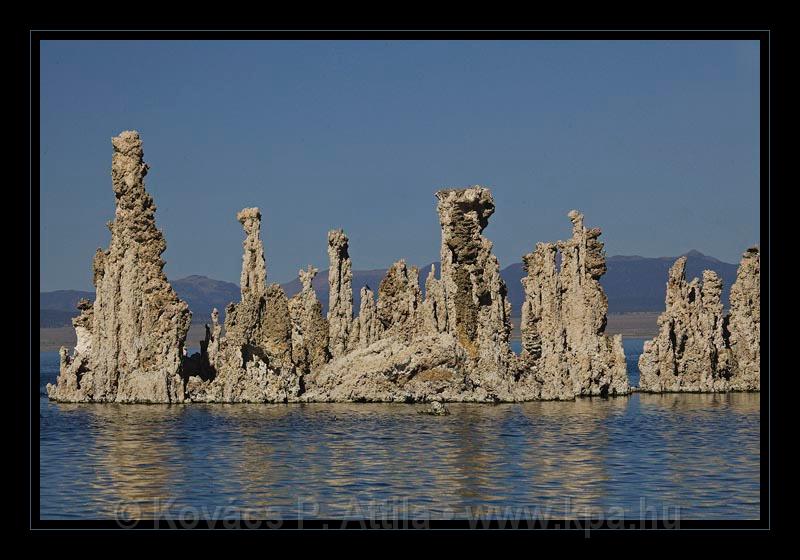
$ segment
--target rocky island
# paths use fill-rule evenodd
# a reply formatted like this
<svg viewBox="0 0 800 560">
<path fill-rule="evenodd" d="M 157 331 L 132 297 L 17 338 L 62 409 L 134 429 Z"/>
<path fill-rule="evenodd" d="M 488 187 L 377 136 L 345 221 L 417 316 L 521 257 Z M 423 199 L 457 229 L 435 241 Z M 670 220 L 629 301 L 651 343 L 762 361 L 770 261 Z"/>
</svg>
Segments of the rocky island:
<svg viewBox="0 0 800 560">
<path fill-rule="evenodd" d="M 62 346 L 58 382 L 47 386 L 49 399 L 65 402 L 169 403 L 198 402 L 508 402 L 538 400 L 570 400 L 583 396 L 616 396 L 630 393 L 621 336 L 606 336 L 608 304 L 599 280 L 607 270 L 600 228 L 586 228 L 583 214 L 571 210 L 572 236 L 569 240 L 539 244 L 526 256 L 520 356 L 510 350 L 511 308 L 491 241 L 482 234 L 496 208 L 490 189 L 478 186 L 436 192 L 441 238 L 441 270 L 431 269 L 421 291 L 417 269 L 400 260 L 391 266 L 375 293 L 366 286 L 357 287 L 362 299 L 356 316 L 353 307 L 352 265 L 347 234 L 338 228 L 328 233 L 330 307 L 326 317 L 311 282 L 319 270 L 312 266 L 298 272 L 303 289 L 289 300 L 279 284 L 267 284 L 259 208 L 245 208 L 236 215 L 245 232 L 239 302 L 228 304 L 223 326 L 215 308 L 199 353 L 187 357 L 184 347 L 191 316 L 187 304 L 179 299 L 163 274 L 165 242 L 155 223 L 155 204 L 143 185 L 147 170 L 139 134 L 128 130 L 113 139 L 112 178 L 117 205 L 109 250 L 98 250 L 94 260 L 95 303 L 80 302 L 81 315 L 73 320 L 78 340 L 72 355 Z M 759 390 L 759 252 L 746 252 L 731 298 L 731 313 L 723 319 L 719 283 L 710 272 L 702 285 L 686 284 L 679 261 L 670 273 L 667 305 L 658 339 L 648 344 L 641 359 L 642 389 L 650 391 Z"/>
<path fill-rule="evenodd" d="M 645 343 L 643 352 L 639 359 L 641 390 L 651 392 L 699 392 L 758 391 L 760 387 L 760 255 L 758 247 L 751 247 L 744 253 L 739 266 L 736 280 L 731 288 L 729 313 L 723 315 L 723 305 L 721 301 L 722 281 L 715 272 L 706 270 L 701 281 L 697 277 L 687 283 L 685 273 L 686 257 L 679 258 L 669 271 L 665 311 L 658 319 L 660 331 L 656 338 Z"/>
</svg>

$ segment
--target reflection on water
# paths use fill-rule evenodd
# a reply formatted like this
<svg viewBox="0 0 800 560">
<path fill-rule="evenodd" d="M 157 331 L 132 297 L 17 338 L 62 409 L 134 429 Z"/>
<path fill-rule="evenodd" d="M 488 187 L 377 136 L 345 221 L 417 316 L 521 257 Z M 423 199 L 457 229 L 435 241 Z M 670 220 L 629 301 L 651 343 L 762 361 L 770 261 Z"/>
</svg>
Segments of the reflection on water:
<svg viewBox="0 0 800 560">
<path fill-rule="evenodd" d="M 503 515 L 504 507 L 534 509 L 553 516 L 611 515 L 621 507 L 629 518 L 675 516 L 677 507 L 681 518 L 759 518 L 759 395 L 656 395 L 636 394 L 624 398 L 494 405 L 450 404 L 451 416 L 437 417 L 416 414 L 421 406 L 393 404 L 220 405 L 62 405 L 41 399 L 41 514 L 43 518 L 113 518 L 121 509 L 144 516 L 181 516 L 190 510 L 208 518 L 245 512 L 262 517 L 360 517 L 393 511 L 410 517 L 463 518 L 480 511 Z M 42 354 L 42 379 L 55 375 L 58 357 Z"/>
</svg>

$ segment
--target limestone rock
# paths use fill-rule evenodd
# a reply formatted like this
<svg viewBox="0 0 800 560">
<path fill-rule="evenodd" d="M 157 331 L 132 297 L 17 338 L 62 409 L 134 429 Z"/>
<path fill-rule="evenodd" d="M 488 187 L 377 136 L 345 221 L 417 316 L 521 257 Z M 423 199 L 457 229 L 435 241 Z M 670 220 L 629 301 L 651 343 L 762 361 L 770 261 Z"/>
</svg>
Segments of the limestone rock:
<svg viewBox="0 0 800 560">
<path fill-rule="evenodd" d="M 355 324 L 356 327 L 355 332 L 358 341 L 357 345 L 353 345 L 354 348 L 366 348 L 374 342 L 378 340 L 380 333 L 377 318 L 377 309 L 373 291 L 366 286 L 363 286 L 360 292 L 360 308 L 358 318 Z"/>
<path fill-rule="evenodd" d="M 727 324 L 728 338 L 731 355 L 731 365 L 732 373 L 730 381 L 732 390 L 749 391 L 760 391 L 760 253 L 758 247 L 751 247 L 744 253 L 737 271 L 737 278 L 731 288 L 730 299 L 730 312 Z"/>
<path fill-rule="evenodd" d="M 112 179 L 116 200 L 115 218 L 109 225 L 112 240 L 107 251 L 98 250 L 93 261 L 93 279 L 96 291 L 96 300 L 90 307 L 82 303 L 81 315 L 74 322 L 79 342 L 72 357 L 64 349 L 60 350 L 61 368 L 57 384 L 47 386 L 49 398 L 60 401 L 135 402 L 171 403 L 184 401 L 184 382 L 182 376 L 183 349 L 190 322 L 190 314 L 187 304 L 178 298 L 163 273 L 164 261 L 160 258 L 167 246 L 155 223 L 155 203 L 145 189 L 144 180 L 148 167 L 143 160 L 142 142 L 137 132 L 127 130 L 113 139 Z"/>
<path fill-rule="evenodd" d="M 753 247 L 744 252 L 730 296 L 731 308 L 729 314 L 723 317 L 723 307 L 721 302 L 722 282 L 716 273 L 704 270 L 702 282 L 697 279 L 687 282 L 685 276 L 685 257 L 679 258 L 671 269 L 668 277 L 665 312 L 659 317 L 660 330 L 657 337 L 645 343 L 643 352 L 639 360 L 641 390 L 652 392 L 699 392 L 760 391 L 760 257 L 758 248 Z"/>
<path fill-rule="evenodd" d="M 219 369 L 217 376 L 209 382 L 204 382 L 198 377 L 190 377 L 187 383 L 187 397 L 194 402 L 231 403 L 262 403 L 295 401 L 302 390 L 302 377 L 295 374 L 294 369 L 276 368 L 271 367 L 257 355 L 251 355 L 246 362 L 241 349 L 234 346 L 224 346 L 221 359 L 224 366 Z"/>
<path fill-rule="evenodd" d="M 450 411 L 442 402 L 438 401 L 433 401 L 428 408 L 419 412 L 419 413 L 437 416 L 443 416 L 450 415 Z"/>
<path fill-rule="evenodd" d="M 335 358 L 346 353 L 348 349 L 353 320 L 352 266 L 348 251 L 349 240 L 342 230 L 331 230 L 328 234 L 328 242 L 329 268 L 328 274 L 329 286 L 329 309 L 328 313 L 329 335 L 329 348 L 331 356 Z"/>
<path fill-rule="evenodd" d="M 491 192 L 482 187 L 438 191 L 440 223 L 442 227 L 442 262 L 441 279 L 436 279 L 433 268 L 426 281 L 426 296 L 423 302 L 418 281 L 418 271 L 401 260 L 391 266 L 379 287 L 377 304 L 373 308 L 372 293 L 362 289 L 362 305 L 355 329 L 359 331 L 358 349 L 335 358 L 309 380 L 304 400 L 386 401 L 423 402 L 434 399 L 451 401 L 494 402 L 502 400 L 526 400 L 539 397 L 535 387 L 517 385 L 510 372 L 514 358 L 509 346 L 510 308 L 498 261 L 492 254 L 492 243 L 481 235 L 494 208 Z"/>
<path fill-rule="evenodd" d="M 393 264 L 387 272 L 379 287 L 376 311 L 378 337 L 397 337 L 402 340 L 411 341 L 420 331 L 422 318 L 420 309 L 421 301 L 421 294 L 418 283 L 418 269 L 414 267 L 408 268 L 405 261 L 401 259 Z"/>
<path fill-rule="evenodd" d="M 654 339 L 645 343 L 643 352 L 639 359 L 640 379 L 640 390 L 651 392 L 671 392 L 686 391 L 713 392 L 729 390 L 729 365 L 723 326 L 723 307 L 721 301 L 722 281 L 715 272 L 705 270 L 702 282 L 696 278 L 687 283 L 685 275 L 686 257 L 680 257 L 671 268 L 668 276 L 665 311 L 658 319 L 659 333 Z"/>
<path fill-rule="evenodd" d="M 497 260 L 491 253 L 492 243 L 481 235 L 495 209 L 493 198 L 489 189 L 479 186 L 462 189 L 444 189 L 436 193 L 438 203 L 437 207 L 442 233 L 441 252 L 441 283 L 446 313 L 442 313 L 447 332 L 452 333 L 474 358 L 496 360 L 499 355 L 502 363 L 510 352 L 507 343 L 502 346 L 504 335 L 500 336 L 501 347 L 489 356 L 483 356 L 480 342 L 486 339 L 487 333 L 498 333 L 511 332 L 507 314 L 505 286 L 500 278 Z"/>
<path fill-rule="evenodd" d="M 582 214 L 574 210 L 568 214 L 573 226 L 572 239 L 556 243 L 538 243 L 534 252 L 522 257 L 527 275 L 522 281 L 526 297 L 522 310 L 521 325 L 522 353 L 520 358 L 521 376 L 540 388 L 542 399 L 569 399 L 579 396 L 628 394 L 629 390 L 624 352 L 620 335 L 610 338 L 604 335 L 607 317 L 607 299 L 599 282 L 606 269 L 603 245 L 598 239 L 601 232 L 599 228 L 588 229 L 584 227 Z M 556 266 L 559 252 L 561 257 L 560 269 Z"/>
<path fill-rule="evenodd" d="M 434 263 L 426 279 L 425 286 L 425 298 L 423 304 L 423 315 L 426 329 L 431 332 L 445 332 L 447 329 L 447 310 L 442 282 L 436 278 L 436 268 Z"/>
<path fill-rule="evenodd" d="M 445 400 L 462 400 L 469 392 L 470 387 L 463 371 L 467 356 L 451 334 L 422 336 L 410 344 L 395 336 L 384 337 L 365 348 L 360 348 L 325 365 L 318 374 L 311 379 L 301 400 L 329 402 L 423 402 L 437 395 L 444 395 Z"/>
<path fill-rule="evenodd" d="M 328 343 L 329 329 L 328 324 L 322 313 L 322 307 L 311 284 L 319 270 L 309 265 L 307 270 L 300 270 L 298 274 L 302 285 L 302 290 L 289 300 L 288 306 L 292 325 L 291 341 L 292 345 L 292 360 L 296 367 L 304 372 L 317 372 L 329 359 Z"/>
<path fill-rule="evenodd" d="M 198 355 L 183 357 L 183 346 L 189 323 L 188 307 L 173 292 L 162 273 L 164 242 L 154 223 L 152 200 L 143 189 L 144 166 L 138 137 L 125 133 L 115 140 L 114 183 L 118 201 L 110 250 L 96 252 L 93 265 L 98 301 L 79 303 L 80 314 L 74 321 L 78 342 L 72 357 L 62 348 L 58 384 L 48 386 L 49 397 L 59 400 L 113 400 L 121 402 L 299 402 L 322 401 L 432 402 L 436 414 L 446 411 L 442 402 L 511 402 L 541 399 L 570 399 L 585 395 L 617 395 L 629 392 L 620 337 L 605 337 L 607 302 L 598 280 L 606 270 L 599 228 L 585 229 L 582 214 L 572 211 L 573 235 L 569 241 L 539 244 L 526 258 L 525 301 L 522 312 L 522 356 L 516 356 L 509 347 L 511 306 L 491 242 L 482 235 L 495 208 L 490 190 L 480 186 L 436 192 L 441 233 L 441 269 L 437 279 L 435 265 L 427 276 L 423 300 L 416 269 L 401 259 L 392 265 L 375 293 L 364 285 L 358 317 L 353 317 L 352 270 L 347 237 L 340 229 L 328 233 L 330 307 L 327 319 L 311 283 L 318 270 L 311 266 L 299 272 L 302 290 L 289 300 L 278 284 L 267 284 L 259 208 L 245 208 L 236 215 L 244 230 L 240 301 L 227 305 L 224 332 L 215 308 Z M 758 321 L 757 262 L 749 257 L 736 290 L 737 306 L 728 324 L 735 349 L 717 355 L 749 372 L 754 353 L 752 328 Z M 721 283 L 708 275 L 701 296 L 706 305 L 695 317 L 696 328 L 714 335 L 708 339 L 723 345 L 727 331 L 719 320 Z M 740 385 L 752 384 L 751 378 L 743 374 Z"/>
<path fill-rule="evenodd" d="M 258 208 L 245 208 L 236 215 L 245 233 L 240 290 L 241 302 L 229 304 L 226 310 L 225 335 L 221 340 L 217 309 L 212 312 L 213 329 L 206 328 L 206 338 L 201 345 L 199 374 L 190 376 L 187 385 L 187 397 L 194 402 L 287 402 L 296 399 L 302 390 L 302 372 L 297 370 L 291 360 L 291 328 L 287 298 L 278 284 L 266 285 L 266 267 L 260 232 L 261 215 Z"/>
<path fill-rule="evenodd" d="M 241 297 L 240 302 L 229 304 L 226 309 L 225 328 L 225 343 L 229 346 L 241 347 L 247 361 L 253 353 L 265 358 L 264 352 L 260 343 L 264 336 L 262 327 L 266 313 L 266 269 L 263 246 L 260 236 L 260 223 L 261 215 L 258 208 L 245 208 L 237 214 L 237 220 L 242 224 L 245 234 L 240 286 Z"/>
<path fill-rule="evenodd" d="M 263 246 L 260 235 L 261 214 L 259 208 L 243 208 L 235 217 L 242 225 L 246 236 L 244 242 L 243 262 L 240 280 L 240 288 L 243 299 L 257 299 L 264 296 L 266 292 L 266 266 Z"/>
<path fill-rule="evenodd" d="M 201 350 L 195 375 L 199 376 L 202 380 L 211 380 L 216 374 L 216 369 L 220 352 L 221 334 L 222 327 L 219 323 L 219 311 L 214 307 L 211 314 L 212 325 L 205 324 L 205 339 L 199 342 Z"/>
<path fill-rule="evenodd" d="M 93 307 L 93 303 L 83 297 L 77 304 L 77 309 L 82 312 L 75 318 L 71 321 L 76 332 L 76 345 L 73 353 L 90 356 L 92 347 L 92 333 L 94 317 Z"/>
<path fill-rule="evenodd" d="M 432 292 L 428 305 L 428 323 L 454 335 L 474 361 L 472 381 L 479 386 L 493 386 L 507 381 L 512 354 L 509 344 L 510 331 L 510 305 L 507 300 L 507 289 L 500 275 L 499 261 L 492 253 L 492 244 L 482 233 L 495 209 L 494 201 L 489 189 L 479 186 L 463 189 L 444 189 L 436 193 L 438 201 L 437 209 L 442 233 L 441 250 L 441 277 L 439 281 L 429 277 Z"/>
<path fill-rule="evenodd" d="M 292 363 L 292 328 L 288 304 L 288 299 L 282 287 L 276 283 L 272 283 L 267 286 L 266 297 L 266 311 L 263 322 L 263 343 L 266 353 L 270 359 L 270 363 L 284 367 L 290 367 Z"/>
</svg>

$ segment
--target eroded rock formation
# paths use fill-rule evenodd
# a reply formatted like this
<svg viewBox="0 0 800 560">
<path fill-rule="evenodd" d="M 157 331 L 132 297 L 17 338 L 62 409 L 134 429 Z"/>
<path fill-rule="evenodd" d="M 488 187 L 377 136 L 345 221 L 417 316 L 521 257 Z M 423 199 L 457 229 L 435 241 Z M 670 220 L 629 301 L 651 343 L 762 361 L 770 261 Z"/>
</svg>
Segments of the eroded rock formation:
<svg viewBox="0 0 800 560">
<path fill-rule="evenodd" d="M 299 272 L 303 289 L 289 300 L 279 285 L 267 283 L 259 208 L 245 208 L 236 215 L 244 230 L 240 301 L 227 305 L 224 330 L 215 308 L 199 353 L 186 358 L 183 347 L 191 318 L 186 304 L 177 297 L 163 274 L 165 241 L 155 225 L 153 201 L 144 189 L 145 166 L 138 133 L 126 132 L 115 138 L 112 177 L 118 204 L 108 251 L 97 250 L 92 267 L 97 300 L 79 302 L 80 315 L 73 320 L 78 342 L 71 356 L 64 347 L 60 350 L 61 369 L 57 383 L 46 388 L 51 399 L 66 401 L 162 402 L 294 402 L 298 401 L 491 402 L 621 395 L 629 392 L 621 336 L 606 337 L 607 299 L 598 281 L 607 270 L 599 228 L 585 228 L 580 212 L 571 211 L 572 238 L 554 243 L 540 243 L 523 259 L 526 272 L 521 328 L 522 352 L 519 357 L 510 350 L 511 310 L 492 243 L 482 234 L 496 208 L 490 190 L 480 186 L 436 192 L 441 235 L 439 278 L 433 265 L 426 279 L 423 298 L 417 269 L 400 260 L 391 266 L 375 294 L 367 285 L 360 288 L 361 302 L 358 316 L 353 315 L 352 269 L 348 238 L 341 229 L 328 232 L 330 301 L 327 319 L 311 283 L 318 271 L 313 265 Z M 731 315 L 723 317 L 720 278 L 706 270 L 701 281 L 685 282 L 685 258 L 670 270 L 665 312 L 660 319 L 660 336 L 647 344 L 640 360 L 642 390 L 683 391 L 753 390 L 759 388 L 760 331 L 759 252 L 754 248 L 745 252 L 731 296 Z"/>
<path fill-rule="evenodd" d="M 718 363 L 726 358 L 723 339 L 723 307 L 720 299 L 722 283 L 717 274 L 711 271 L 704 271 L 702 284 L 697 277 L 688 283 L 685 276 L 686 257 L 680 257 L 670 269 L 667 283 L 666 310 L 658 317 L 659 333 L 656 338 L 645 343 L 643 352 L 639 359 L 640 379 L 640 389 L 653 392 L 672 391 L 723 391 L 728 384 L 724 373 L 727 365 Z"/>
<path fill-rule="evenodd" d="M 285 402 L 296 399 L 302 389 L 302 372 L 295 368 L 291 359 L 291 333 L 287 300 L 279 285 L 266 285 L 266 266 L 260 232 L 261 215 L 258 208 L 245 208 L 236 215 L 245 232 L 242 270 L 240 284 L 241 298 L 239 302 L 229 304 L 226 309 L 225 335 L 221 338 L 217 309 L 212 312 L 212 328 L 206 327 L 206 338 L 201 344 L 199 375 L 188 377 L 187 396 L 189 400 L 199 402 Z"/>
<path fill-rule="evenodd" d="M 425 286 L 425 298 L 423 304 L 424 311 L 423 316 L 426 327 L 430 332 L 444 332 L 447 328 L 447 312 L 442 282 L 436 278 L 436 268 L 434 263 L 426 279 Z"/>
<path fill-rule="evenodd" d="M 418 269 L 414 267 L 408 268 L 405 261 L 401 259 L 393 264 L 387 272 L 379 287 L 376 311 L 378 337 L 395 337 L 409 342 L 421 333 L 422 326 L 420 313 L 421 297 L 418 281 Z"/>
<path fill-rule="evenodd" d="M 751 247 L 744 253 L 737 271 L 737 278 L 731 288 L 730 299 L 730 312 L 727 323 L 728 339 L 731 355 L 731 377 L 730 382 L 732 390 L 749 391 L 760 390 L 760 253 L 758 247 Z"/>
<path fill-rule="evenodd" d="M 448 189 L 437 193 L 439 215 L 442 228 L 442 276 L 438 280 L 433 269 L 426 282 L 426 298 L 422 299 L 418 278 L 418 270 L 401 259 L 391 266 L 379 287 L 377 304 L 373 307 L 371 293 L 362 290 L 361 313 L 357 320 L 359 333 L 359 345 L 355 350 L 326 364 L 308 386 L 308 400 L 423 401 L 438 399 L 464 401 L 527 400 L 532 395 L 523 388 L 515 392 L 513 374 L 508 370 L 513 357 L 508 341 L 510 330 L 510 309 L 497 260 L 491 253 L 492 243 L 481 234 L 494 210 L 494 204 L 489 189 L 476 186 L 464 189 Z"/>
<path fill-rule="evenodd" d="M 363 286 L 360 292 L 360 308 L 358 318 L 354 325 L 354 336 L 358 342 L 353 344 L 353 348 L 366 348 L 374 342 L 378 340 L 380 333 L 377 320 L 377 311 L 375 299 L 373 291 L 369 287 Z"/>
<path fill-rule="evenodd" d="M 435 284 L 433 298 L 440 297 L 444 301 L 440 310 L 437 305 L 437 323 L 443 321 L 445 331 L 455 335 L 472 357 L 487 360 L 501 366 L 510 351 L 508 345 L 510 307 L 506 300 L 506 288 L 499 276 L 499 265 L 496 258 L 492 253 L 492 243 L 481 234 L 496 209 L 490 190 L 476 185 L 466 189 L 447 189 L 437 192 L 439 218 L 442 231 L 441 252 L 441 291 Z M 497 335 L 498 350 L 486 353 L 486 344 Z"/>
<path fill-rule="evenodd" d="M 760 390 L 760 325 L 759 252 L 755 247 L 744 253 L 731 294 L 731 310 L 729 315 L 723 316 L 722 281 L 716 273 L 708 270 L 704 271 L 702 281 L 696 278 L 688 283 L 685 276 L 686 257 L 679 258 L 670 269 L 667 285 L 666 308 L 659 318 L 659 334 L 652 340 L 645 343 L 643 352 L 639 359 L 640 389 L 649 392 L 711 392 Z"/>
<path fill-rule="evenodd" d="M 318 299 L 311 283 L 319 270 L 310 264 L 306 270 L 300 270 L 298 274 L 302 285 L 302 290 L 288 301 L 288 306 L 292 328 L 291 334 L 292 356 L 293 363 L 299 370 L 312 373 L 318 371 L 328 360 L 330 356 L 328 348 L 329 336 L 329 328 L 327 320 L 323 316 L 321 303 Z"/>
<path fill-rule="evenodd" d="M 328 314 L 330 355 L 334 358 L 344 355 L 349 349 L 353 318 L 352 271 L 352 266 L 348 251 L 349 240 L 342 230 L 331 230 L 328 234 L 328 244 L 329 266 L 328 278 L 329 282 L 329 309 Z"/>
<path fill-rule="evenodd" d="M 143 185 L 148 168 L 143 159 L 142 143 L 137 131 L 125 131 L 113 139 L 112 179 L 116 202 L 115 219 L 109 223 L 111 242 L 107 251 L 98 249 L 93 261 L 93 279 L 96 291 L 94 305 L 84 301 L 78 306 L 82 313 L 72 321 L 79 339 L 72 356 L 65 347 L 60 350 L 61 366 L 56 385 L 47 384 L 49 398 L 59 401 L 132 402 L 170 403 L 184 401 L 184 381 L 182 377 L 183 348 L 190 321 L 188 305 L 178 298 L 163 273 L 164 261 L 160 258 L 167 246 L 155 223 L 155 204 Z"/>
<path fill-rule="evenodd" d="M 277 283 L 272 283 L 267 286 L 266 297 L 266 313 L 263 325 L 264 338 L 263 342 L 266 352 L 270 357 L 271 363 L 284 367 L 290 367 L 292 363 L 292 328 L 287 297 L 282 287 Z"/>
<path fill-rule="evenodd" d="M 537 244 L 535 251 L 524 256 L 523 261 L 527 275 L 522 281 L 526 297 L 522 310 L 521 325 L 522 350 L 521 359 L 522 378 L 538 386 L 542 399 L 565 399 L 588 395 L 621 395 L 629 392 L 624 353 L 621 336 L 608 337 L 604 334 L 607 317 L 607 299 L 599 281 L 606 269 L 603 245 L 598 238 L 601 233 L 599 228 L 587 229 L 583 223 L 583 215 L 574 210 L 568 214 L 573 226 L 573 237 L 567 241 Z M 561 258 L 560 269 L 557 263 L 559 253 Z"/>
<path fill-rule="evenodd" d="M 254 354 L 264 359 L 264 350 L 260 344 L 264 338 L 263 325 L 266 314 L 266 270 L 263 247 L 260 237 L 260 225 L 261 215 L 258 208 L 246 208 L 237 213 L 237 220 L 242 224 L 245 234 L 242 268 L 240 279 L 240 287 L 241 297 L 240 302 L 229 304 L 226 309 L 225 324 L 225 341 L 227 346 L 241 348 L 246 362 Z"/>
</svg>

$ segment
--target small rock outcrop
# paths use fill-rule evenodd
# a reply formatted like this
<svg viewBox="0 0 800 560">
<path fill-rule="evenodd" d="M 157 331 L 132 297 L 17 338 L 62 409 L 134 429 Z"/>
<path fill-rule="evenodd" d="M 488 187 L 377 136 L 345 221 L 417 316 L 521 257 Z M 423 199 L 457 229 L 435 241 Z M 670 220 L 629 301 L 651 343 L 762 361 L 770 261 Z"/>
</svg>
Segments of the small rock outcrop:
<svg viewBox="0 0 800 560">
<path fill-rule="evenodd" d="M 760 390 L 760 315 L 759 262 L 758 249 L 752 248 L 745 253 L 737 273 L 737 279 L 731 290 L 731 310 L 728 316 L 723 316 L 722 281 L 716 273 L 708 270 L 704 271 L 702 281 L 696 278 L 688 283 L 685 276 L 686 257 L 680 257 L 670 269 L 667 283 L 666 308 L 659 318 L 659 334 L 652 340 L 645 343 L 643 352 L 639 359 L 640 379 L 640 390 L 650 392 L 715 392 Z"/>
<path fill-rule="evenodd" d="M 418 412 L 421 414 L 426 414 L 436 416 L 443 416 L 450 415 L 450 411 L 442 402 L 438 401 L 433 401 L 428 408 L 427 408 Z"/>
<path fill-rule="evenodd" d="M 608 308 L 607 299 L 599 281 L 606 269 L 603 245 L 598 238 L 601 233 L 599 228 L 586 229 L 582 214 L 574 210 L 568 214 L 573 226 L 572 239 L 555 243 L 538 243 L 534 252 L 522 257 L 527 275 L 522 281 L 526 298 L 523 305 L 521 320 L 522 353 L 520 360 L 522 376 L 539 387 L 541 399 L 569 399 L 579 396 L 628 394 L 629 390 L 624 353 L 621 336 L 609 337 L 605 335 Z M 561 258 L 560 268 L 556 265 L 559 253 Z"/>
<path fill-rule="evenodd" d="M 93 280 L 97 296 L 93 304 L 84 300 L 79 305 L 80 315 L 73 320 L 78 342 L 71 356 L 65 347 L 60 350 L 60 373 L 56 384 L 47 384 L 48 396 L 55 401 L 76 402 L 174 403 L 184 401 L 184 380 L 182 376 L 183 349 L 190 322 L 190 314 L 187 304 L 178 298 L 163 273 L 164 263 L 161 257 L 166 248 L 165 240 L 155 224 L 156 205 L 143 184 L 148 168 L 143 159 L 142 141 L 136 131 L 126 131 L 113 138 L 112 179 L 116 202 L 115 218 L 109 224 L 111 243 L 107 250 L 98 249 L 93 262 Z"/>
</svg>

